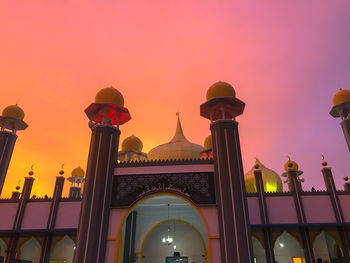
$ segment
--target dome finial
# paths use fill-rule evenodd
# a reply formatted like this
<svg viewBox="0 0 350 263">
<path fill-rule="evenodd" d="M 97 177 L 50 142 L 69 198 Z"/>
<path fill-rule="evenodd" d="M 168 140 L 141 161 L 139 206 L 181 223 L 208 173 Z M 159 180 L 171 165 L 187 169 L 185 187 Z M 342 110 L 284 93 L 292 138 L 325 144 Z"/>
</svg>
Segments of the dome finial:
<svg viewBox="0 0 350 263">
<path fill-rule="evenodd" d="M 177 112 L 176 115 L 178 117 L 177 121 L 177 125 L 175 134 L 173 138 L 170 142 L 183 141 L 187 141 L 187 139 L 185 137 L 183 132 L 179 114 L 179 112 Z"/>
</svg>

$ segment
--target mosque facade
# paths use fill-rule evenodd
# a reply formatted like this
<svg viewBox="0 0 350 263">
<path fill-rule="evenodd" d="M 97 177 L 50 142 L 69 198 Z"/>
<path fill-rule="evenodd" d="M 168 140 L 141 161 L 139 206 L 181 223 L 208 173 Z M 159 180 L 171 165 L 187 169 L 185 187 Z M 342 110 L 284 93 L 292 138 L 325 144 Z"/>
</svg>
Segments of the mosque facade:
<svg viewBox="0 0 350 263">
<path fill-rule="evenodd" d="M 33 172 L 29 172 L 22 187 L 18 186 L 10 198 L 0 198 L 0 262 L 71 263 L 94 263 L 98 262 L 119 263 L 300 263 L 350 263 L 350 242 L 349 237 L 350 215 L 350 184 L 345 177 L 344 189 L 336 189 L 331 169 L 325 161 L 320 166 L 326 190 L 303 191 L 302 186 L 302 173 L 297 163 L 290 159 L 284 164 L 285 172 L 280 176 L 258 159 L 247 173 L 243 173 L 237 117 L 244 112 L 245 103 L 238 99 L 232 86 L 224 82 L 217 82 L 207 90 L 207 101 L 200 106 L 200 115 L 209 120 L 211 134 L 206 139 L 203 146 L 190 142 L 186 137 L 178 114 L 174 136 L 170 141 L 155 147 L 147 153 L 142 152 L 143 143 L 136 135 L 130 135 L 119 145 L 120 127 L 131 118 L 121 93 L 113 88 L 106 88 L 97 93 L 95 100 L 85 111 L 92 133 L 86 175 L 82 168 L 77 167 L 67 179 L 71 185 L 68 197 L 63 197 L 62 192 L 65 181 L 64 171 L 59 171 L 53 193 L 40 199 L 32 194 Z M 15 104 L 4 109 L 0 122 L 0 195 L 17 137 L 17 131 L 26 129 L 23 110 Z M 350 146 L 350 90 L 341 90 L 335 94 L 330 115 L 340 118 L 346 141 Z M 282 178 L 288 189 L 283 189 Z"/>
</svg>

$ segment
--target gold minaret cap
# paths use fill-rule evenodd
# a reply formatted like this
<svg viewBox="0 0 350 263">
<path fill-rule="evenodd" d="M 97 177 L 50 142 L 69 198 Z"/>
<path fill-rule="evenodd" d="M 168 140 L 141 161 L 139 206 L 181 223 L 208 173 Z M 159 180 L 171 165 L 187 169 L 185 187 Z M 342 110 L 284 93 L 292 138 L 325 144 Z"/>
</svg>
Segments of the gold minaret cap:
<svg viewBox="0 0 350 263">
<path fill-rule="evenodd" d="M 2 112 L 2 116 L 7 117 L 12 117 L 18 119 L 23 120 L 25 115 L 24 111 L 16 104 L 17 105 L 11 105 L 6 107 Z"/>
<path fill-rule="evenodd" d="M 98 103 L 112 103 L 123 107 L 124 105 L 124 99 L 122 94 L 116 89 L 112 87 L 102 88 L 96 95 L 95 98 L 95 102 Z"/>
<path fill-rule="evenodd" d="M 210 86 L 208 90 L 207 89 L 206 97 L 207 101 L 217 97 L 235 97 L 236 95 L 236 93 L 233 87 L 229 83 L 221 81 L 219 81 Z"/>
<path fill-rule="evenodd" d="M 333 97 L 333 105 L 335 106 L 343 103 L 346 102 L 350 101 L 350 90 L 346 90 L 340 89 L 339 90 Z"/>
</svg>

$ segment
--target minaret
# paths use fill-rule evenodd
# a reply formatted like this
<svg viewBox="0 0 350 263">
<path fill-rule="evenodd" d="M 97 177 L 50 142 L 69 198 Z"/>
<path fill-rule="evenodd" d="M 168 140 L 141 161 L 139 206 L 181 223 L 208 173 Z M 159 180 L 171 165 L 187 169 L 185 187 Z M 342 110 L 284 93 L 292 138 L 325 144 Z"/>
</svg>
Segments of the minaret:
<svg viewBox="0 0 350 263">
<path fill-rule="evenodd" d="M 120 133 L 119 126 L 123 124 L 131 119 L 128 109 L 124 108 L 124 100 L 122 94 L 116 89 L 109 87 L 98 92 L 95 98 L 95 103 L 92 103 L 85 111 L 90 121 L 89 125 L 92 131 L 83 195 L 77 237 L 76 248 L 73 263 L 88 263 L 105 262 L 106 246 L 109 221 L 109 215 L 112 185 L 113 172 L 116 164 Z"/>
<path fill-rule="evenodd" d="M 2 190 L 11 158 L 17 137 L 16 133 L 18 130 L 22 130 L 26 129 L 28 125 L 23 121 L 24 116 L 24 112 L 19 106 L 15 105 L 10 105 L 4 109 L 0 118 L 0 196 L 2 191 Z"/>
<path fill-rule="evenodd" d="M 234 119 L 243 113 L 245 103 L 235 97 L 235 92 L 233 88 L 230 84 L 223 82 L 217 82 L 210 87 L 207 92 L 207 102 L 200 106 L 200 114 L 211 121 L 210 130 L 211 128 L 215 175 L 215 181 L 216 199 L 218 207 L 220 237 L 221 263 L 253 263 L 254 261 L 249 218 L 246 194 L 238 129 L 238 124 Z"/>
<path fill-rule="evenodd" d="M 71 182 L 70 190 L 69 193 L 69 197 L 72 198 L 81 198 L 81 186 L 84 181 L 84 176 L 85 172 L 80 166 L 72 170 L 71 175 L 72 176 L 66 179 Z"/>
<path fill-rule="evenodd" d="M 349 152 L 350 150 L 350 90 L 343 90 L 341 89 L 334 95 L 333 100 L 333 106 L 329 114 L 335 118 L 341 117 L 341 121 L 342 120 L 340 124 L 343 130 L 344 135 L 348 146 Z"/>
</svg>

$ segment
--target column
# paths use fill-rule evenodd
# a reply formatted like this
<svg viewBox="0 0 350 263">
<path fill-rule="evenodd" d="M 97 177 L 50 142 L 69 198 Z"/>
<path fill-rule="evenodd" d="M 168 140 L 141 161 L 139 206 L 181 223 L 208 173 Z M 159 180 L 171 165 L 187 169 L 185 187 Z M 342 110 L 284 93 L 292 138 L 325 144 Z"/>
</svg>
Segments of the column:
<svg viewBox="0 0 350 263">
<path fill-rule="evenodd" d="M 289 190 L 293 193 L 293 197 L 296 210 L 299 224 L 307 224 L 305 212 L 302 201 L 301 194 L 302 190 L 301 185 L 297 177 L 297 170 L 288 170 L 287 173 Z M 316 263 L 313 250 L 312 243 L 310 238 L 310 234 L 308 228 L 304 226 L 303 226 L 298 229 L 301 235 L 301 236 L 304 249 L 305 258 L 307 263 Z"/>
<path fill-rule="evenodd" d="M 15 218 L 13 226 L 13 230 L 18 232 L 21 228 L 21 226 L 27 202 L 30 197 L 30 195 L 32 187 L 34 180 L 34 178 L 30 177 L 26 177 L 25 180 L 23 188 L 21 197 L 19 201 Z M 4 263 L 11 263 L 15 262 L 16 252 L 17 243 L 18 243 L 19 234 L 14 234 L 14 235 L 10 237 L 9 244 L 6 256 L 5 255 Z"/>
<path fill-rule="evenodd" d="M 253 250 L 250 230 L 250 226 L 245 187 L 243 170 L 239 137 L 238 132 L 238 125 L 237 121 L 225 119 L 216 121 L 211 123 L 210 127 L 212 135 L 213 145 L 213 151 L 215 171 L 215 185 L 218 208 L 220 236 L 220 243 L 222 263 L 236 263 L 253 262 Z"/>
<path fill-rule="evenodd" d="M 341 205 L 339 199 L 337 195 L 337 191 L 335 185 L 332 173 L 331 168 L 327 167 L 322 168 L 322 172 L 324 179 L 326 187 L 329 193 L 335 216 L 337 223 L 341 224 L 345 222 L 343 213 Z M 347 232 L 347 228 L 344 226 L 338 226 L 337 229 L 343 246 L 342 248 L 346 261 L 350 262 L 350 255 L 349 257 L 350 252 L 349 247 L 350 249 L 350 244 L 349 237 Z"/>
<path fill-rule="evenodd" d="M 82 262 L 87 263 L 105 262 L 105 255 L 109 217 L 110 202 L 111 198 L 112 180 L 118 149 L 120 131 L 116 126 L 97 124 L 92 127 L 92 134 L 89 153 L 85 184 L 83 194 L 77 238 L 76 250 L 73 262 L 78 263 Z"/>
<path fill-rule="evenodd" d="M 62 194 L 64 183 L 65 178 L 62 176 L 57 176 L 52 201 L 48 218 L 47 226 L 47 230 L 50 232 L 44 236 L 44 239 L 41 252 L 40 263 L 48 263 L 50 259 L 50 253 L 53 235 L 53 232 L 55 225 L 57 214 L 59 204 Z"/>
<path fill-rule="evenodd" d="M 265 194 L 263 182 L 262 178 L 262 174 L 261 170 L 255 170 L 254 173 L 256 185 L 257 193 L 258 194 L 260 211 L 261 219 L 263 225 L 267 225 L 269 224 L 269 220 L 267 207 Z M 269 227 L 265 226 L 262 230 L 263 231 L 264 239 L 265 251 L 267 263 L 275 263 L 274 248 L 273 240 L 272 239 L 271 230 Z"/>
</svg>

